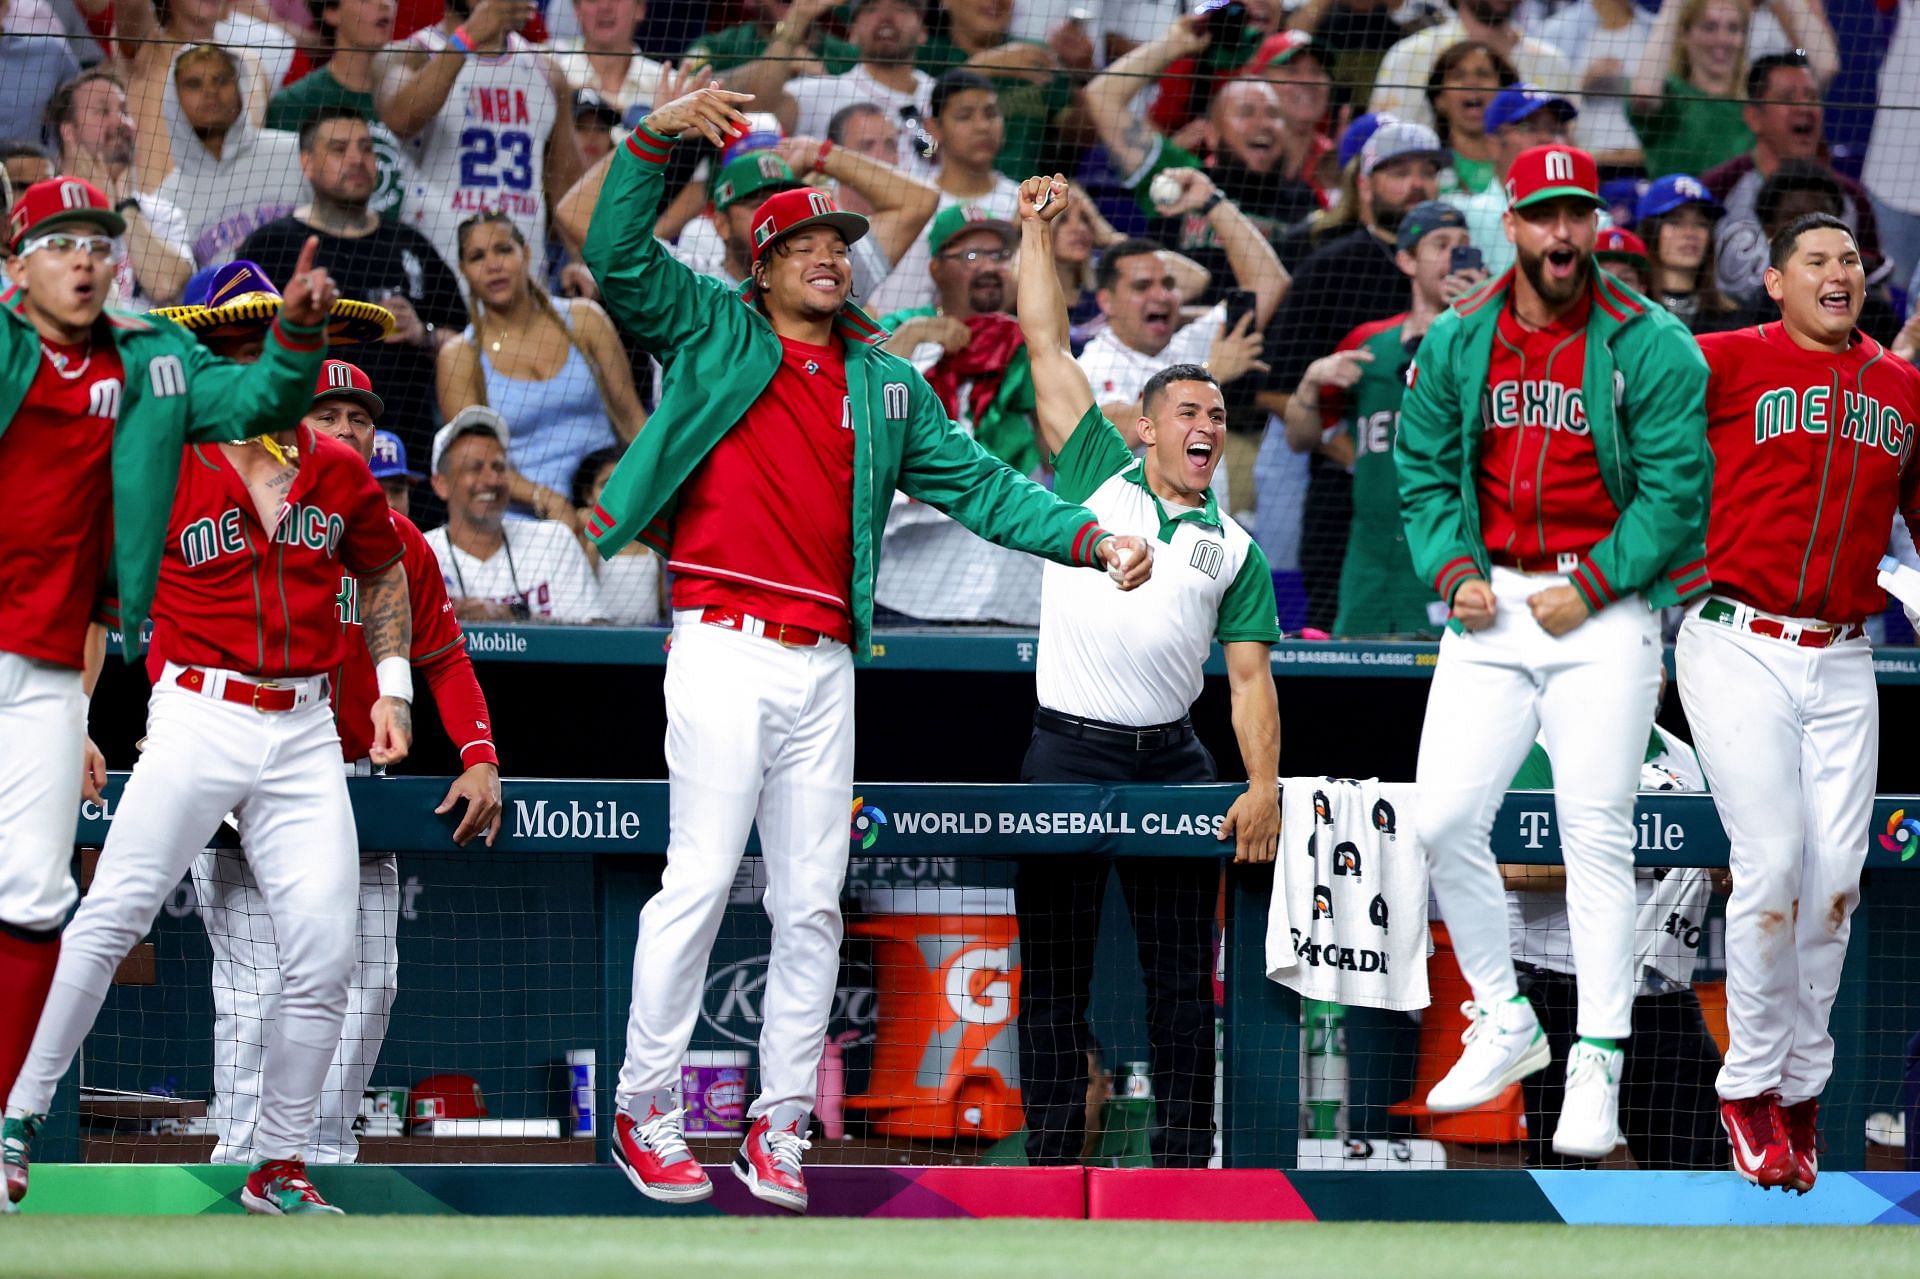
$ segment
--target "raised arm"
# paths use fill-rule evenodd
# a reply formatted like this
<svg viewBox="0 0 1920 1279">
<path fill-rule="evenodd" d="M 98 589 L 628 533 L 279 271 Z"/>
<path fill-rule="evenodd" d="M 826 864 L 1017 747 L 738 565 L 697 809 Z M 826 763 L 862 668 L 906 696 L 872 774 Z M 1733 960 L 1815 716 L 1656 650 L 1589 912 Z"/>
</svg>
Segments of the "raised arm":
<svg viewBox="0 0 1920 1279">
<path fill-rule="evenodd" d="M 1071 353 L 1066 302 L 1055 265 L 1053 221 L 1063 213 L 1071 197 L 1065 179 L 1057 175 L 1051 179 L 1033 176 L 1021 184 L 1018 201 L 1022 238 L 1017 285 L 1017 313 L 1032 372 L 1041 439 L 1049 457 L 1058 456 L 1095 400 L 1089 381 Z M 1035 210 L 1044 199 L 1045 207 Z"/>
<path fill-rule="evenodd" d="M 1771 0 L 1770 7 L 1793 46 L 1805 51 L 1810 70 L 1821 89 L 1825 90 L 1840 69 L 1841 64 L 1836 35 L 1824 12 L 1824 7 L 1809 0 Z"/>
<path fill-rule="evenodd" d="M 1627 105 L 1630 111 L 1649 114 L 1664 96 L 1665 80 L 1679 36 L 1680 18 L 1684 5 L 1676 1 L 1662 6 L 1633 71 Z"/>
<path fill-rule="evenodd" d="M 784 139 L 776 150 L 801 179 L 816 171 L 861 194 L 871 206 L 869 232 L 891 263 L 898 263 L 938 209 L 939 192 L 931 185 L 891 166 L 844 147 L 832 146 L 814 137 L 798 135 Z"/>
<path fill-rule="evenodd" d="M 542 177 L 544 194 L 550 207 L 555 205 L 580 181 L 586 166 L 579 145 L 572 112 L 572 91 L 557 63 L 549 58 L 547 62 L 550 85 L 556 105 L 556 119 L 546 144 Z"/>
<path fill-rule="evenodd" d="M 1160 38 L 1138 47 L 1116 61 L 1086 87 L 1086 108 L 1101 142 L 1107 147 L 1113 168 L 1124 177 L 1133 174 L 1149 163 L 1163 139 L 1154 127 L 1128 109 L 1139 89 L 1181 58 L 1195 56 L 1206 49 L 1211 40 L 1189 17 L 1176 18 Z"/>
<path fill-rule="evenodd" d="M 382 122 L 400 138 L 413 138 L 442 111 L 457 77 L 474 49 L 488 47 L 526 23 L 535 9 L 530 0 L 477 0 L 461 28 L 470 46 L 464 51 L 450 43 L 436 52 L 411 47 L 383 55 L 384 71 L 375 84 L 375 110 Z M 563 112 L 570 106 L 563 101 Z"/>
<path fill-rule="evenodd" d="M 1210 177 L 1198 168 L 1167 169 L 1164 174 L 1182 188 L 1179 197 L 1160 209 L 1165 217 L 1177 217 L 1202 211 L 1213 237 L 1226 256 L 1238 286 L 1255 293 L 1254 331 L 1264 330 L 1292 281 L 1265 234 L 1241 211 L 1237 204 L 1220 193 Z"/>
</svg>

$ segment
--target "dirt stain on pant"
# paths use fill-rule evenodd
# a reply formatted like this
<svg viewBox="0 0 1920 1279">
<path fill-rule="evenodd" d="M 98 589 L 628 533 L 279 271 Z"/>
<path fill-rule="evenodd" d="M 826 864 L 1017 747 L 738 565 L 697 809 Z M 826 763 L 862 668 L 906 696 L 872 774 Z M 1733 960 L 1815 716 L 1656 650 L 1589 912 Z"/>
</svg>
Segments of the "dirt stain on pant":
<svg viewBox="0 0 1920 1279">
<path fill-rule="evenodd" d="M 1834 895 L 1829 905 L 1826 921 L 1829 932 L 1836 935 L 1841 931 L 1847 920 L 1850 903 L 1850 894 L 1843 892 Z"/>
</svg>

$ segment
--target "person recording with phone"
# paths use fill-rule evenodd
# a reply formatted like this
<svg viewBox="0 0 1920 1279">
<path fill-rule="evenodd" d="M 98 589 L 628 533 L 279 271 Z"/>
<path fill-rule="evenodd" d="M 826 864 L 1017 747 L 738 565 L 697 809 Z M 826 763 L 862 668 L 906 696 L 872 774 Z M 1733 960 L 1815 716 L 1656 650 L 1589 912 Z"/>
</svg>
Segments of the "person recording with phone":
<svg viewBox="0 0 1920 1279">
<path fill-rule="evenodd" d="M 1295 453 L 1316 450 L 1352 473 L 1352 514 L 1343 547 L 1314 548 L 1322 558 L 1343 553 L 1333 634 L 1339 638 L 1438 637 L 1447 616 L 1431 585 L 1415 573 L 1402 524 L 1393 449 L 1408 369 L 1430 324 L 1448 305 L 1487 278 L 1480 250 L 1470 244 L 1465 218 L 1455 206 L 1428 200 L 1407 211 L 1397 231 L 1395 262 L 1410 284 L 1410 302 L 1403 312 L 1353 329 L 1332 353 L 1313 362 L 1288 399 L 1285 415 L 1286 441 Z"/>
</svg>

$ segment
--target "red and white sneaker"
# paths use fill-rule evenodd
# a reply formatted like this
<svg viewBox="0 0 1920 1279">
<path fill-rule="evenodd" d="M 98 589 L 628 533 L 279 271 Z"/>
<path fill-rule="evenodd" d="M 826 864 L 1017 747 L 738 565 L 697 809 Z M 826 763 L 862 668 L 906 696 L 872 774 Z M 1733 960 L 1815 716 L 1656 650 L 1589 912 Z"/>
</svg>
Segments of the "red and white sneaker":
<svg viewBox="0 0 1920 1279">
<path fill-rule="evenodd" d="M 803 1135 L 810 1127 L 809 1113 L 800 1106 L 781 1105 L 755 1119 L 733 1164 L 734 1172 L 756 1198 L 801 1215 L 808 1208 L 808 1196 L 801 1165 L 803 1153 L 811 1144 Z"/>
<path fill-rule="evenodd" d="M 253 1165 L 240 1195 L 241 1203 L 249 1213 L 259 1215 L 342 1215 L 342 1210 L 327 1202 L 309 1180 L 303 1159 L 261 1161 Z"/>
<path fill-rule="evenodd" d="M 1736 1100 L 1722 1099 L 1720 1107 L 1723 1126 L 1728 1133 L 1733 1153 L 1733 1167 L 1743 1178 L 1765 1189 L 1789 1186 L 1793 1173 L 1793 1158 L 1777 1094 L 1769 1092 L 1756 1097 Z"/>
<path fill-rule="evenodd" d="M 1791 1173 L 1787 1187 L 1803 1195 L 1811 1190 L 1818 1175 L 1818 1098 L 1812 1098 L 1781 1108 L 1790 1155 Z"/>
<path fill-rule="evenodd" d="M 685 1110 L 673 1105 L 671 1092 L 661 1091 L 635 1097 L 616 1115 L 616 1133 L 612 1148 L 613 1159 L 640 1193 L 655 1200 L 673 1203 L 690 1203 L 707 1199 L 713 1193 L 712 1183 L 685 1143 L 682 1128 Z"/>
</svg>

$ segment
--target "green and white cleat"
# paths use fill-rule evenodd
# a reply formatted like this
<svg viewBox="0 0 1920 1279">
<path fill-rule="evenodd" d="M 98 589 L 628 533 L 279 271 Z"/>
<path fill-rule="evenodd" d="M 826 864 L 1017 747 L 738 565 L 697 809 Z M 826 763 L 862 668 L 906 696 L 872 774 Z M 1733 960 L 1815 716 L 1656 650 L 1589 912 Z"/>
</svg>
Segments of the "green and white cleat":
<svg viewBox="0 0 1920 1279">
<path fill-rule="evenodd" d="M 319 1193 L 308 1178 L 304 1160 L 265 1160 L 254 1165 L 241 1192 L 241 1202 L 249 1213 L 261 1215 L 343 1215 L 342 1210 L 328 1203 Z"/>
<path fill-rule="evenodd" d="M 46 1122 L 46 1114 L 16 1113 L 0 1119 L 0 1170 L 4 1171 L 5 1193 L 0 1196 L 0 1211 L 12 1211 L 14 1205 L 25 1198 L 29 1183 L 29 1159 L 31 1147 Z"/>
</svg>

